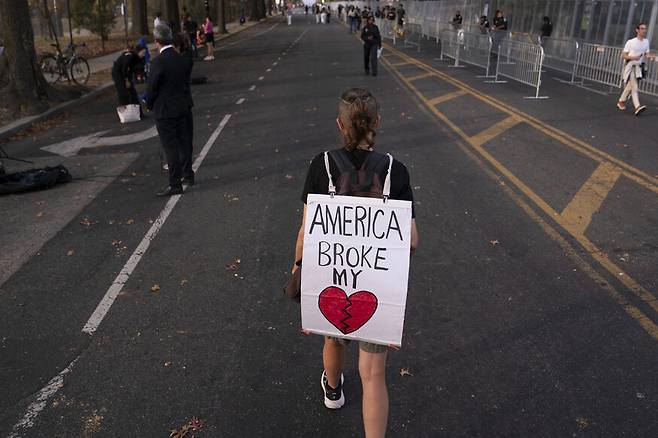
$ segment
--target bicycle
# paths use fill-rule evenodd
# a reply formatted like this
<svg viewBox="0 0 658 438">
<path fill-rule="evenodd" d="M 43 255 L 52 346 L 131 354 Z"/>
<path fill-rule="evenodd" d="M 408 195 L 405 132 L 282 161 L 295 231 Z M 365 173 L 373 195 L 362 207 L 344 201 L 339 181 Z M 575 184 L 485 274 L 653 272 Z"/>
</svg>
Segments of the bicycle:
<svg viewBox="0 0 658 438">
<path fill-rule="evenodd" d="M 49 44 L 55 48 L 56 54 L 46 54 L 41 57 L 39 64 L 43 75 L 45 79 L 49 84 L 53 84 L 65 78 L 68 82 L 72 81 L 79 85 L 85 85 L 90 77 L 90 68 L 87 60 L 83 57 L 76 54 L 76 48 L 81 47 L 86 47 L 85 43 L 80 46 L 73 44 L 69 44 L 63 53 L 58 44 Z"/>
</svg>

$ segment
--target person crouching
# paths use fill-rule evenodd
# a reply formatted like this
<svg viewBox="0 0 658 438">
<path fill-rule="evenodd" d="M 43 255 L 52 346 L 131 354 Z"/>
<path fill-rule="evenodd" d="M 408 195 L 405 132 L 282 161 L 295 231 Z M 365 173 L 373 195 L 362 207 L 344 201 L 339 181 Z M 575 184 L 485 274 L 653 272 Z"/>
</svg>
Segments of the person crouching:
<svg viewBox="0 0 658 438">
<path fill-rule="evenodd" d="M 112 77 L 117 93 L 119 106 L 123 106 L 131 104 L 135 104 L 139 105 L 139 99 L 133 81 L 137 67 L 140 65 L 145 56 L 146 50 L 144 46 L 136 45 L 135 47 L 122 53 L 115 61 L 112 68 Z"/>
</svg>

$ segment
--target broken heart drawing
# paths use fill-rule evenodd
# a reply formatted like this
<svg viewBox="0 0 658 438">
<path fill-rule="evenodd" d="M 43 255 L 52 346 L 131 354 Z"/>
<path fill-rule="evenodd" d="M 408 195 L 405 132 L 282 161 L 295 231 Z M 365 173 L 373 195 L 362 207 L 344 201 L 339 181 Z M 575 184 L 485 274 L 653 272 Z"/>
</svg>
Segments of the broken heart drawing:
<svg viewBox="0 0 658 438">
<path fill-rule="evenodd" d="M 325 318 L 340 331 L 344 334 L 352 333 L 360 328 L 369 321 L 376 311 L 378 304 L 377 298 L 372 292 L 366 291 L 358 291 L 348 296 L 344 290 L 335 286 L 331 286 L 326 288 L 320 293 L 318 301 L 320 311 Z"/>
</svg>

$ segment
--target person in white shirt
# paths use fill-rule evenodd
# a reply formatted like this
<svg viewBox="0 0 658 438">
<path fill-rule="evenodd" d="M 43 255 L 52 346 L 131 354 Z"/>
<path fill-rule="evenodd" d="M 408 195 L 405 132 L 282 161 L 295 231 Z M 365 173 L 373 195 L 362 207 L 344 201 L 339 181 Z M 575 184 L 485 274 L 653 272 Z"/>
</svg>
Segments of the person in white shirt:
<svg viewBox="0 0 658 438">
<path fill-rule="evenodd" d="M 643 79 L 643 65 L 648 60 L 655 60 L 655 54 L 650 53 L 650 47 L 649 42 L 646 38 L 647 31 L 647 27 L 645 23 L 641 23 L 636 26 L 636 31 L 637 37 L 627 41 L 622 52 L 622 58 L 626 61 L 623 73 L 623 78 L 625 87 L 617 103 L 617 107 L 623 111 L 626 109 L 626 103 L 630 94 L 635 108 L 635 115 L 638 116 L 646 110 L 646 106 L 640 104 L 638 92 L 638 80 Z"/>
</svg>

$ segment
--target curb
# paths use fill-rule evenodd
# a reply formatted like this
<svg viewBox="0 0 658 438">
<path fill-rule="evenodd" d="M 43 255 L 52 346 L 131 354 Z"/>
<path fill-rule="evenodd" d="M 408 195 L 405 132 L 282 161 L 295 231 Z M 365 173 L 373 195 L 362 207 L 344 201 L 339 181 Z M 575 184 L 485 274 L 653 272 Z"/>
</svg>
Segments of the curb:
<svg viewBox="0 0 658 438">
<path fill-rule="evenodd" d="M 83 104 L 98 97 L 105 91 L 113 86 L 113 82 L 110 81 L 99 86 L 90 92 L 83 95 L 77 99 L 62 103 L 53 107 L 42 113 L 37 115 L 25 117 L 14 121 L 0 128 L 0 141 L 4 141 L 17 133 L 29 128 L 36 124 L 61 113 L 78 105 Z M 244 30 L 251 28 L 263 22 L 268 21 L 270 17 L 245 27 L 241 27 L 239 31 L 221 35 L 217 40 L 221 40 L 226 39 L 238 34 Z"/>
<path fill-rule="evenodd" d="M 19 119 L 1 128 L 0 129 L 0 141 L 7 139 L 15 134 L 49 118 L 59 114 L 79 104 L 85 103 L 97 97 L 112 86 L 114 82 L 108 82 L 99 86 L 90 92 L 87 93 L 78 98 L 55 106 L 40 114 Z"/>
</svg>

